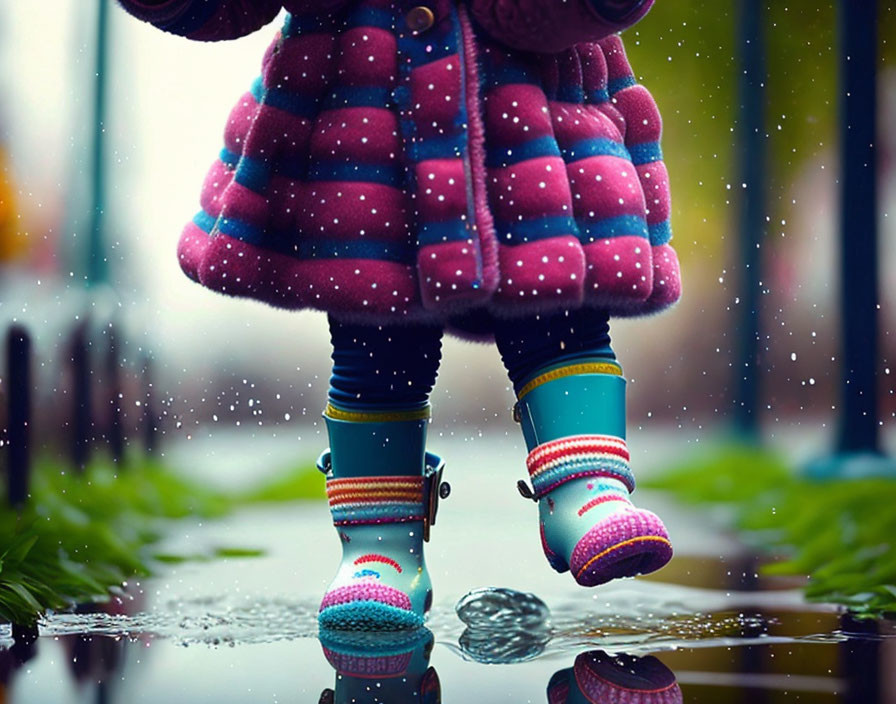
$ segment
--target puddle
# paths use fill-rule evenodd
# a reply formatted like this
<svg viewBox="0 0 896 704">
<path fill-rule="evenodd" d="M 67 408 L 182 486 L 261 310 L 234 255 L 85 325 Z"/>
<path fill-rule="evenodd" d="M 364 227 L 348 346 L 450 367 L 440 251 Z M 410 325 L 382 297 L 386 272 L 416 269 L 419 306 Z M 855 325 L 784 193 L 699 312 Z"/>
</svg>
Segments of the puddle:
<svg viewBox="0 0 896 704">
<path fill-rule="evenodd" d="M 547 701 L 551 704 L 587 702 L 861 702 L 885 704 L 896 701 L 893 667 L 896 662 L 896 621 L 856 621 L 825 605 L 805 605 L 794 591 L 740 592 L 690 588 L 643 580 L 629 581 L 585 602 L 541 600 L 533 595 L 496 592 L 462 601 L 457 617 L 453 604 L 437 604 L 423 632 L 361 641 L 317 634 L 316 600 L 242 599 L 232 595 L 161 602 L 151 610 L 141 610 L 139 600 L 121 600 L 101 608 L 51 616 L 40 624 L 40 636 L 34 644 L 14 643 L 7 626 L 0 629 L 0 703 L 91 702 L 114 704 L 148 701 L 185 702 L 438 702 L 437 691 L 445 702 Z"/>
<path fill-rule="evenodd" d="M 529 506 L 518 501 L 505 507 L 511 518 L 499 521 L 475 506 L 458 489 L 454 508 L 439 518 L 440 537 L 426 557 L 439 591 L 427 631 L 419 640 L 360 644 L 319 640 L 316 616 L 320 596 L 339 557 L 324 503 L 244 511 L 225 520 L 177 527 L 164 551 L 194 555 L 210 545 L 233 544 L 265 547 L 265 557 L 168 566 L 139 591 L 99 608 L 52 615 L 40 624 L 40 637 L 32 644 L 13 642 L 8 626 L 0 626 L 0 704 L 180 704 L 234 704 L 244 702 L 422 703 L 455 702 L 467 704 L 625 702 L 668 704 L 679 702 L 896 704 L 896 623 L 889 621 L 854 622 L 829 605 L 804 603 L 799 582 L 760 577 L 755 557 L 724 535 L 712 544 L 682 535 L 676 556 L 666 569 L 648 578 L 620 580 L 593 590 L 582 590 L 549 570 L 521 526 L 532 528 Z M 457 601 L 480 582 L 534 593 L 543 604 L 518 598 L 468 605 L 462 621 L 454 611 Z M 684 527 L 692 523 L 685 512 L 666 506 L 664 514 Z M 471 565 L 470 544 L 485 557 Z"/>
</svg>

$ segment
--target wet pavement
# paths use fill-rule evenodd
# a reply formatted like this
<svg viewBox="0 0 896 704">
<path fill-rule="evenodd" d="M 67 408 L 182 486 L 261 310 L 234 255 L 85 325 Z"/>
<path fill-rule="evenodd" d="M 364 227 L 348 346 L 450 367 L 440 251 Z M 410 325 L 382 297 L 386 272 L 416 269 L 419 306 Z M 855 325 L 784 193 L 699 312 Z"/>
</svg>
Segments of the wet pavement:
<svg viewBox="0 0 896 704">
<path fill-rule="evenodd" d="M 662 515 L 677 547 L 675 559 L 660 573 L 587 590 L 549 569 L 539 547 L 534 505 L 520 498 L 513 485 L 523 475 L 524 448 L 510 439 L 444 437 L 431 444 L 446 457 L 453 494 L 442 506 L 426 555 L 437 595 L 427 629 L 415 641 L 363 643 L 318 639 L 316 606 L 338 562 L 339 543 L 322 501 L 248 509 L 219 522 L 176 522 L 161 551 L 194 554 L 219 545 L 265 548 L 265 557 L 172 565 L 152 579 L 128 585 L 127 593 L 110 604 L 46 618 L 34 645 L 12 644 L 8 628 L 0 629 L 0 703 L 107 702 L 435 702 L 437 690 L 445 702 L 863 702 L 896 703 L 896 622 L 852 620 L 830 605 L 805 604 L 797 582 L 758 576 L 755 555 L 733 538 L 717 531 L 706 513 L 676 504 L 663 495 L 638 490 L 635 502 Z M 266 453 L 252 452 L 243 438 L 215 438 L 172 448 L 171 461 L 198 476 L 230 485 L 255 481 L 292 459 L 295 443 L 289 439 L 253 438 Z M 454 607 L 471 589 L 499 587 L 537 595 L 549 612 L 548 618 L 501 616 L 489 625 L 466 628 Z M 660 453 L 653 441 L 634 460 L 643 478 L 680 447 Z"/>
</svg>

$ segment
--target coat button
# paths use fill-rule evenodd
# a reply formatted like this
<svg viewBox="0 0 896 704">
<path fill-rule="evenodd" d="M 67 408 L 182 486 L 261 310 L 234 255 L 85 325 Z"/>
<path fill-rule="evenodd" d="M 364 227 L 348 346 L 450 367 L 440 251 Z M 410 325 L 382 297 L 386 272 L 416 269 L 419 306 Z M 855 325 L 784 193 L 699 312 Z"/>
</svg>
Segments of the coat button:
<svg viewBox="0 0 896 704">
<path fill-rule="evenodd" d="M 415 33 L 420 33 L 425 31 L 432 27 L 435 18 L 431 8 L 424 6 L 417 6 L 410 10 L 406 16 L 406 23 L 409 29 Z"/>
</svg>

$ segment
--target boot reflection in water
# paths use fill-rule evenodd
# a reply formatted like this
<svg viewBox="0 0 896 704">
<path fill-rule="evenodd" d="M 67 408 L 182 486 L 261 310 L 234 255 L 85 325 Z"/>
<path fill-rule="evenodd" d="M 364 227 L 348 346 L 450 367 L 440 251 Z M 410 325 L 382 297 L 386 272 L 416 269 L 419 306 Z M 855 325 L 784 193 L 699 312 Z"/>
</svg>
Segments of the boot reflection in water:
<svg viewBox="0 0 896 704">
<path fill-rule="evenodd" d="M 320 704 L 438 704 L 441 700 L 440 682 L 435 669 L 428 664 L 434 641 L 432 633 L 424 628 L 388 633 L 361 633 L 321 628 L 319 635 L 325 657 L 336 672 L 335 689 L 325 689 L 319 700 Z"/>
<path fill-rule="evenodd" d="M 681 704 L 683 697 L 674 675 L 664 664 L 654 657 L 635 657 L 623 654 L 612 656 L 598 650 L 581 653 L 576 659 L 573 667 L 559 671 L 552 676 L 547 689 L 548 704 L 607 704 L 611 702 L 618 704 Z"/>
</svg>

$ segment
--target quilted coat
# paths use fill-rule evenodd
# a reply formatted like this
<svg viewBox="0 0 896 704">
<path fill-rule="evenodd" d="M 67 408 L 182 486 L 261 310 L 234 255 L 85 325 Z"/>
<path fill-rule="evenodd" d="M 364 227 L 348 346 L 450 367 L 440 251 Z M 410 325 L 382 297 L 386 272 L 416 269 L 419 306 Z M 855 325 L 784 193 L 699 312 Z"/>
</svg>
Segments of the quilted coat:
<svg viewBox="0 0 896 704">
<path fill-rule="evenodd" d="M 598 11 L 599 0 L 162 0 L 119 0 L 126 10 L 162 29 L 201 41 L 239 38 L 270 22 L 284 5 L 287 19 L 263 58 L 260 77 L 236 104 L 226 124 L 223 149 L 208 173 L 200 198 L 201 210 L 182 232 L 177 253 L 186 275 L 214 290 L 287 308 L 316 308 L 362 322 L 442 322 L 457 330 L 488 335 L 492 316 L 510 317 L 587 305 L 625 316 L 653 313 L 673 304 L 680 295 L 679 265 L 670 241 L 668 177 L 659 146 L 661 119 L 652 97 L 635 80 L 617 32 L 641 18 L 653 1 L 627 0 L 635 9 L 616 24 Z"/>
</svg>

